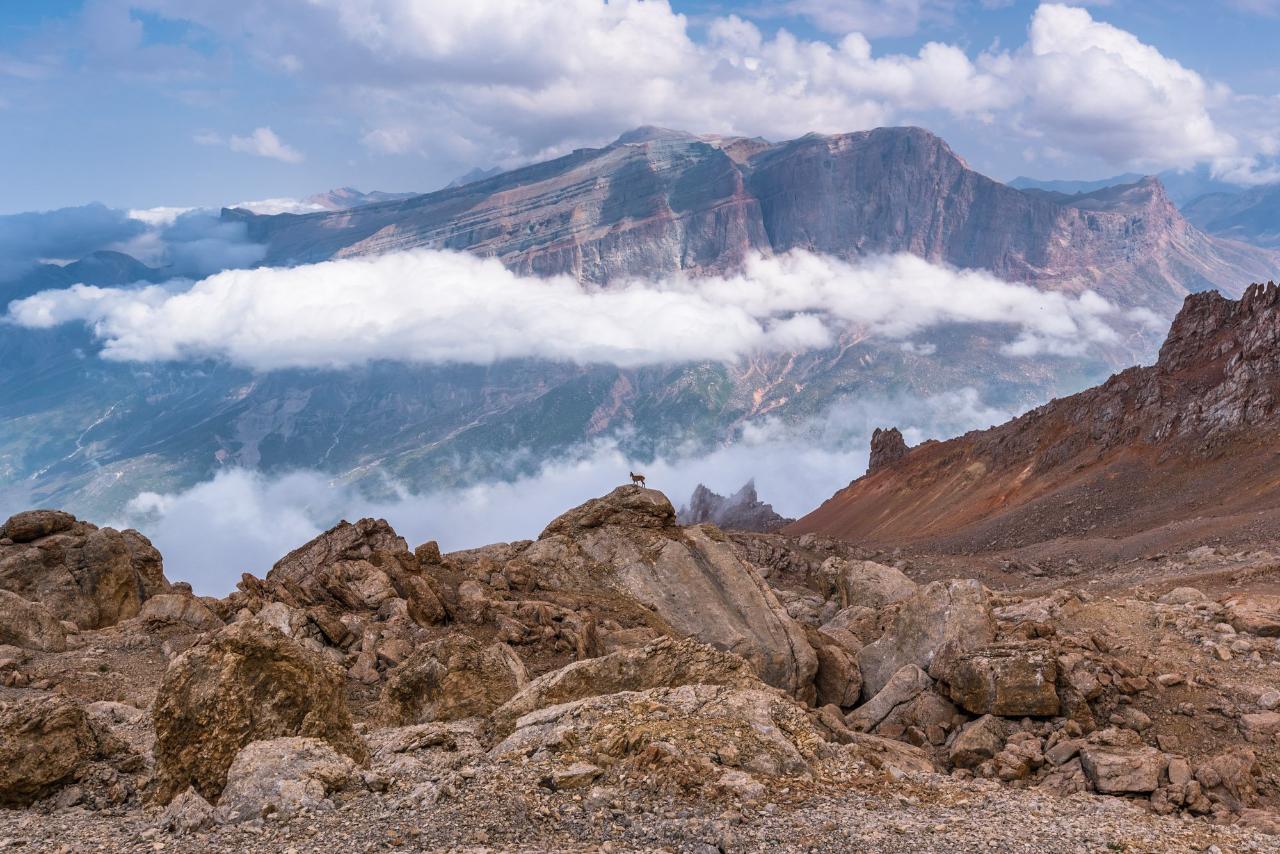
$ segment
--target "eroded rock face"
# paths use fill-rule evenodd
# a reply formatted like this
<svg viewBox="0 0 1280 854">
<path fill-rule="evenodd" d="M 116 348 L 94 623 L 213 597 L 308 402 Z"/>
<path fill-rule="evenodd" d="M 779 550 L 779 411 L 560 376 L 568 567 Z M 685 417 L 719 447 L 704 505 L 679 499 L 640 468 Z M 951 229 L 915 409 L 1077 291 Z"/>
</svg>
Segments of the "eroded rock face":
<svg viewBox="0 0 1280 854">
<path fill-rule="evenodd" d="M 82 629 L 103 628 L 138 614 L 145 599 L 168 590 L 159 551 L 138 531 L 100 528 L 59 511 L 40 510 L 17 514 L 4 523 L 2 540 L 12 540 L 12 545 L 0 545 L 0 587 L 45 607 L 54 617 L 76 623 Z"/>
<path fill-rule="evenodd" d="M 879 639 L 860 650 L 858 660 L 864 683 L 863 697 L 869 699 L 881 690 L 899 669 L 910 663 L 928 671 L 936 655 L 945 647 L 949 654 L 956 654 L 991 643 L 995 637 L 995 621 L 985 592 L 979 582 L 969 579 L 931 582 L 902 602 L 891 624 Z"/>
<path fill-rule="evenodd" d="M 250 742 L 287 736 L 304 736 L 322 739 L 356 762 L 366 762 L 368 751 L 354 730 L 344 697 L 342 673 L 273 628 L 253 619 L 230 625 L 186 651 L 171 663 L 155 700 L 152 715 L 156 731 L 157 797 L 163 804 L 191 785 L 208 801 L 216 801 L 226 782 L 226 774 L 237 753 Z"/>
<path fill-rule="evenodd" d="M 61 622 L 41 604 L 29 601 L 6 590 L 0 589 L 0 644 L 9 644 L 28 649 L 57 652 L 67 649 L 66 632 Z"/>
<path fill-rule="evenodd" d="M 661 638 L 642 647 L 619 651 L 602 657 L 578 661 L 536 678 L 494 713 L 495 728 L 501 734 L 510 733 L 517 719 L 536 710 L 593 696 L 691 684 L 717 685 L 747 689 L 763 687 L 751 666 L 739 656 L 720 651 L 692 639 L 677 640 Z"/>
<path fill-rule="evenodd" d="M 289 817 L 304 808 L 311 810 L 333 808 L 325 799 L 331 793 L 351 785 L 359 780 L 358 767 L 349 757 L 339 754 L 326 742 L 315 738 L 287 737 L 249 743 L 238 752 L 227 773 L 227 780 L 216 809 L 215 818 L 219 823 L 236 823 L 275 814 Z"/>
<path fill-rule="evenodd" d="M 445 619 L 446 610 L 439 591 L 403 538 L 399 537 L 385 520 L 365 518 L 353 524 L 345 521 L 291 552 L 275 564 L 263 582 L 247 578 L 243 586 L 249 592 L 300 610 L 330 608 L 339 613 L 376 612 L 394 599 L 403 599 L 410 615 L 419 625 L 433 625 Z"/>
<path fill-rule="evenodd" d="M 895 708 L 912 700 L 922 692 L 932 687 L 933 682 L 923 670 L 914 664 L 909 664 L 898 670 L 876 695 L 860 706 L 848 718 L 848 723 L 852 728 L 865 732 L 869 732 L 889 715 Z"/>
<path fill-rule="evenodd" d="M 523 663 L 508 645 L 500 642 L 485 646 L 468 636 L 456 632 L 417 650 L 390 673 L 380 701 L 382 718 L 395 725 L 455 720 L 468 717 L 486 715 L 509 700 L 526 685 L 528 679 Z"/>
<path fill-rule="evenodd" d="M 676 633 L 740 655 L 750 662 L 762 680 L 804 700 L 812 700 L 817 659 L 800 626 L 790 617 L 754 567 L 742 560 L 719 530 L 709 526 L 677 527 L 672 506 L 661 492 L 628 486 L 567 512 L 550 524 L 537 541 L 518 553 L 545 588 L 582 590 L 603 585 L 612 595 L 623 594 L 649 608 Z"/>
<path fill-rule="evenodd" d="M 0 806 L 24 806 L 53 792 L 75 775 L 78 768 L 93 757 L 97 750 L 97 743 L 84 709 L 67 699 L 52 697 L 44 698 L 26 697 L 11 703 L 0 704 Z"/>
<path fill-rule="evenodd" d="M 889 467 L 907 455 L 909 449 L 900 431 L 895 427 L 886 429 L 876 428 L 873 432 L 871 440 L 867 474 L 871 474 L 883 468 Z"/>
</svg>

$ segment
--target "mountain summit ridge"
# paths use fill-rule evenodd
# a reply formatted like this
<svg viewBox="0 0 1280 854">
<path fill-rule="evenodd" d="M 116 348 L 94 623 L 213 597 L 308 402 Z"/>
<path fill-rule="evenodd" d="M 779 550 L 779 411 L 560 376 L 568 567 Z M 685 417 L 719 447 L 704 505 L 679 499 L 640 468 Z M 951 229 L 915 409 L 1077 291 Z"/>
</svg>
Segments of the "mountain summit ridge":
<svg viewBox="0 0 1280 854">
<path fill-rule="evenodd" d="M 246 222 L 251 238 L 267 245 L 266 264 L 292 264 L 415 248 L 463 250 L 497 258 L 517 272 L 540 275 L 568 274 L 587 283 L 740 270 L 748 256 L 804 249 L 849 260 L 901 251 L 960 268 L 988 270 L 1001 278 L 1070 293 L 1092 289 L 1122 304 L 1173 309 L 1184 293 L 1214 286 L 1232 294 L 1241 279 L 1272 276 L 1280 257 L 1266 250 L 1208 237 L 1185 221 L 1154 178 L 1074 196 L 1017 190 L 974 171 L 941 137 L 919 127 L 897 127 L 828 135 L 812 133 L 784 142 L 695 135 L 665 128 L 640 127 L 599 149 L 587 149 L 445 190 L 338 212 L 274 218 L 224 210 L 224 217 Z"/>
</svg>

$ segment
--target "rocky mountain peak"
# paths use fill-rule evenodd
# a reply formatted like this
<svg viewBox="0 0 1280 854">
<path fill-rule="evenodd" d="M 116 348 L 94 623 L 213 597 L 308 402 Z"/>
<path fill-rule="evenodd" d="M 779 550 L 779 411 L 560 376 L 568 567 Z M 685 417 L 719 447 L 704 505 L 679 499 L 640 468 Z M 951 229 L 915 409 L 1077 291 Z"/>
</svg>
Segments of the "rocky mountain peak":
<svg viewBox="0 0 1280 854">
<path fill-rule="evenodd" d="M 610 146 L 615 146 L 644 143 L 656 141 L 697 141 L 697 137 L 689 132 L 648 125 L 644 125 L 625 132 L 618 137 Z"/>
<path fill-rule="evenodd" d="M 876 428 L 873 433 L 870 444 L 870 451 L 867 475 L 891 465 L 906 456 L 908 448 L 901 433 L 897 427 L 884 429 Z"/>
<path fill-rule="evenodd" d="M 1238 357 L 1239 362 L 1255 363 L 1275 356 L 1276 339 L 1280 332 L 1280 287 L 1273 282 L 1251 284 L 1239 300 L 1231 300 L 1214 291 L 1192 294 L 1186 297 L 1182 308 L 1174 320 L 1161 350 L 1157 364 L 1162 372 L 1169 373 L 1187 368 L 1198 362 L 1207 363 L 1226 357 Z"/>
<path fill-rule="evenodd" d="M 679 524 L 686 525 L 712 523 L 723 529 L 762 532 L 774 531 L 793 521 L 776 513 L 771 505 L 760 501 L 753 478 L 735 493 L 727 497 L 719 495 L 702 484 L 698 484 L 692 495 L 688 506 L 681 509 L 677 517 Z"/>
</svg>

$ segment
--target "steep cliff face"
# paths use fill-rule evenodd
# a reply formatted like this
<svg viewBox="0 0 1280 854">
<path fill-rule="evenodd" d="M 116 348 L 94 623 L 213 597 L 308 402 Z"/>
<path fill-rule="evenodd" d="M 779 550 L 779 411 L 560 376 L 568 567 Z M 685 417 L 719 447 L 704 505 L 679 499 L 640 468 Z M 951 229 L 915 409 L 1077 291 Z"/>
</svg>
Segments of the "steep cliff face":
<svg viewBox="0 0 1280 854">
<path fill-rule="evenodd" d="M 455 249 L 496 257 L 518 272 L 545 275 L 567 273 L 585 281 L 604 282 L 614 278 L 729 269 L 739 265 L 750 251 L 768 250 L 757 202 L 746 193 L 744 173 L 727 152 L 686 133 L 639 128 L 602 149 L 586 150 L 483 180 L 402 201 L 363 206 L 357 210 L 299 216 L 258 217 L 238 210 L 224 211 L 224 217 L 247 221 L 252 239 L 268 242 L 267 264 L 288 264 L 414 248 Z"/>
<path fill-rule="evenodd" d="M 1123 536 L 1211 515 L 1237 518 L 1226 527 L 1254 524 L 1280 510 L 1280 495 L 1275 488 L 1275 442 L 1280 430 L 1280 286 L 1252 284 L 1238 301 L 1210 292 L 1188 296 L 1154 366 L 1124 370 L 1096 388 L 1047 404 L 1003 425 L 947 441 L 923 443 L 894 462 L 874 468 L 787 530 L 794 533 L 816 532 L 857 539 L 914 542 L 959 549 L 1018 546 L 1062 536 Z"/>
<path fill-rule="evenodd" d="M 1184 221 L 1155 178 L 1076 196 L 1013 189 L 971 170 L 943 140 L 920 128 L 886 128 L 840 135 L 813 134 L 776 145 L 758 139 L 703 137 L 655 128 L 639 128 L 602 149 L 584 149 L 558 159 L 423 196 L 330 213 L 260 217 L 234 209 L 223 217 L 247 221 L 252 238 L 268 243 L 267 264 L 295 263 L 420 247 L 464 250 L 497 257 L 514 270 L 541 275 L 566 273 L 597 284 L 628 277 L 658 277 L 680 271 L 696 274 L 737 269 L 749 254 L 805 249 L 848 259 L 903 251 L 956 267 L 989 269 L 1001 277 L 1071 292 L 1092 288 L 1123 303 L 1171 308 L 1185 292 L 1215 287 L 1234 294 L 1237 281 L 1272 275 L 1276 257 L 1265 250 L 1207 237 Z"/>
</svg>

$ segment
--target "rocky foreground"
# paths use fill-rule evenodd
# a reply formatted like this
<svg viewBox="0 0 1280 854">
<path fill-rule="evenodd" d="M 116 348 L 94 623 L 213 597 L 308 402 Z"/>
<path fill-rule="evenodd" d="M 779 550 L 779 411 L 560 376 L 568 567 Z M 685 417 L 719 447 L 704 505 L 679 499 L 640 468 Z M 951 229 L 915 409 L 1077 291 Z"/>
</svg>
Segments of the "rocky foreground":
<svg viewBox="0 0 1280 854">
<path fill-rule="evenodd" d="M 138 532 L 100 529 L 53 510 L 18 514 L 0 530 L 0 850 L 59 851 L 571 850 L 967 852 L 1262 852 L 1280 848 L 1280 596 L 1258 592 L 1280 565 L 1271 552 L 1225 555 L 1206 547 L 1187 562 L 1232 568 L 1220 590 L 1178 586 L 1175 579 L 1109 597 L 1096 583 L 999 592 L 972 578 L 924 578 L 910 563 L 817 537 L 725 532 L 713 525 L 680 526 L 661 492 L 624 486 L 556 518 L 538 539 L 443 555 L 433 542 L 412 549 L 382 520 L 343 523 L 282 558 L 262 579 L 247 575 L 226 599 L 200 597 L 163 576 L 160 554 Z"/>
</svg>

